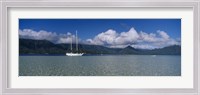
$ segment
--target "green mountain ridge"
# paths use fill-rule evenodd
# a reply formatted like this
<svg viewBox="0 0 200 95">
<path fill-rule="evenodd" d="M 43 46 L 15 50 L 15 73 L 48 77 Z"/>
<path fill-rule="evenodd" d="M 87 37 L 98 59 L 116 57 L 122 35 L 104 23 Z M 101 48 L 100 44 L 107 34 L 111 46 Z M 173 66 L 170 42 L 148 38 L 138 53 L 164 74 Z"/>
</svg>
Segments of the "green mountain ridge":
<svg viewBox="0 0 200 95">
<path fill-rule="evenodd" d="M 130 46 L 129 46 L 125 48 L 110 48 L 98 45 L 93 45 L 79 44 L 79 50 L 78 52 L 82 52 L 88 54 L 124 54 L 144 55 L 181 55 L 181 46 L 177 45 L 170 46 L 158 49 L 148 50 L 136 49 Z M 45 40 L 41 40 L 23 39 L 19 39 L 19 54 L 55 54 L 63 54 L 63 55 L 67 52 L 71 52 L 70 48 L 70 44 L 55 44 L 49 41 Z M 74 52 L 76 52 L 75 49 L 75 44 L 72 45 L 73 51 Z"/>
</svg>

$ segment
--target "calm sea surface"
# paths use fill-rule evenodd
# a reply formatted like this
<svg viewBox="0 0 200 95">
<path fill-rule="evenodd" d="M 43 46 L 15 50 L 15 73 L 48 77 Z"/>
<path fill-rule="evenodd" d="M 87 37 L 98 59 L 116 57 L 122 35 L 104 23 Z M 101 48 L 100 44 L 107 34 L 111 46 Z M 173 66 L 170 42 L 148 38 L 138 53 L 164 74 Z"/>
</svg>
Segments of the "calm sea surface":
<svg viewBox="0 0 200 95">
<path fill-rule="evenodd" d="M 181 76 L 181 56 L 167 55 L 155 55 L 157 56 L 149 55 L 113 55 L 108 55 L 106 56 L 83 56 L 79 57 L 59 56 L 19 56 L 19 76 Z"/>
</svg>

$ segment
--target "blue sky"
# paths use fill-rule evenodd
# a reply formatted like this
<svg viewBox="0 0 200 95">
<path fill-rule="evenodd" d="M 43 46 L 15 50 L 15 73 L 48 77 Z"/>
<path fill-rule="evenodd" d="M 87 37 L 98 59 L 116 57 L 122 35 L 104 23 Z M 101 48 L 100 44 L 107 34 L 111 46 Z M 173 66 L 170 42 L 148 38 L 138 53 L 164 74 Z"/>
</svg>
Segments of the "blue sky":
<svg viewBox="0 0 200 95">
<path fill-rule="evenodd" d="M 66 41 L 68 36 L 64 34 L 73 35 L 74 35 L 76 30 L 78 31 L 78 34 L 80 41 L 84 43 L 102 45 L 110 47 L 121 47 L 125 46 L 130 45 L 137 48 L 142 48 L 138 45 L 143 45 L 143 48 L 147 48 L 160 48 L 166 46 L 164 45 L 155 45 L 159 43 L 161 44 L 164 43 L 163 37 L 166 41 L 167 39 L 171 41 L 169 45 L 173 45 L 172 43 L 176 44 L 180 44 L 181 32 L 181 19 L 19 19 L 19 25 L 20 37 L 24 38 L 39 39 L 43 39 L 42 37 L 36 37 L 36 32 L 38 36 L 43 34 L 44 39 L 57 43 L 54 41 L 58 40 L 58 37 L 62 37 L 66 39 Z M 56 38 L 49 39 L 44 37 L 46 35 L 53 37 L 56 36 Z M 58 42 L 61 43 L 68 43 L 64 41 L 63 41 Z M 148 41 L 148 39 L 152 40 L 153 41 Z M 59 35 L 63 35 L 64 36 L 57 36 Z M 132 36 L 130 37 L 127 36 Z M 114 39 L 119 39 L 117 40 Z"/>
</svg>

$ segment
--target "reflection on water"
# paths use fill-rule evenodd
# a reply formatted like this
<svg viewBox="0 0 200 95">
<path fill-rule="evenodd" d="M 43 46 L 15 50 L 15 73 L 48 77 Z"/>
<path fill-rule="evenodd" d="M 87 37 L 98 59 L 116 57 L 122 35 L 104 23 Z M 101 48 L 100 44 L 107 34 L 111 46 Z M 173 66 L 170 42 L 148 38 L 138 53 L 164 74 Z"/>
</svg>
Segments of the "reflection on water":
<svg viewBox="0 0 200 95">
<path fill-rule="evenodd" d="M 78 57 L 60 56 L 20 56 L 19 59 L 19 76 L 181 76 L 181 56 L 161 55 L 125 55 L 115 56 L 110 55 L 106 56 L 82 56 Z"/>
</svg>

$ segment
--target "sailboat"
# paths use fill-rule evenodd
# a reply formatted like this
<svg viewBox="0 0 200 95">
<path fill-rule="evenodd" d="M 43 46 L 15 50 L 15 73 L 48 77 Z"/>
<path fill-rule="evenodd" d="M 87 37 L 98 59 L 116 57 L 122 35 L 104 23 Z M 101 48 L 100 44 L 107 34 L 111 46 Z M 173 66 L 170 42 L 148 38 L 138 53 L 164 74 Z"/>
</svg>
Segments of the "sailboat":
<svg viewBox="0 0 200 95">
<path fill-rule="evenodd" d="M 77 52 L 75 53 L 72 52 L 73 50 L 72 47 L 72 37 L 71 40 L 71 49 L 70 47 L 71 50 L 72 51 L 70 53 L 66 53 L 67 56 L 83 56 L 84 53 L 78 53 L 78 39 L 77 34 L 77 30 L 76 32 L 76 50 Z"/>
</svg>

